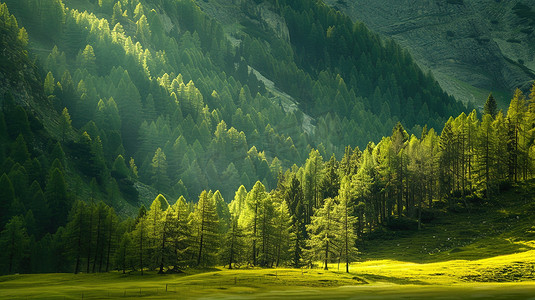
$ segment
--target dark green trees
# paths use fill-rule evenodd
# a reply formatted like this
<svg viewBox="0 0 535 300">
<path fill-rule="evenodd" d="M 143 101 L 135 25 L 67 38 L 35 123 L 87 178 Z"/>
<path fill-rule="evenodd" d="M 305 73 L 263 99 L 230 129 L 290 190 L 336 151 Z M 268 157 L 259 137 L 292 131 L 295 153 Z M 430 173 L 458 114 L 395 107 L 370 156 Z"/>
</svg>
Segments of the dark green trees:
<svg viewBox="0 0 535 300">
<path fill-rule="evenodd" d="M 497 104 L 495 99 L 492 95 L 492 92 L 488 97 L 484 106 L 483 114 L 487 114 L 493 117 L 493 118 L 496 116 L 497 112 Z"/>
<path fill-rule="evenodd" d="M 56 168 L 50 172 L 44 194 L 50 210 L 51 216 L 49 228 L 53 233 L 58 227 L 66 224 L 68 214 L 71 206 L 71 202 L 67 194 L 66 185 L 65 180 L 63 174 L 60 170 Z"/>
<path fill-rule="evenodd" d="M 0 233 L 0 246 L 3 249 L 0 262 L 1 261 L 3 273 L 9 274 L 28 271 L 28 264 L 30 240 L 26 230 L 23 217 L 15 216 L 8 222 Z"/>
</svg>

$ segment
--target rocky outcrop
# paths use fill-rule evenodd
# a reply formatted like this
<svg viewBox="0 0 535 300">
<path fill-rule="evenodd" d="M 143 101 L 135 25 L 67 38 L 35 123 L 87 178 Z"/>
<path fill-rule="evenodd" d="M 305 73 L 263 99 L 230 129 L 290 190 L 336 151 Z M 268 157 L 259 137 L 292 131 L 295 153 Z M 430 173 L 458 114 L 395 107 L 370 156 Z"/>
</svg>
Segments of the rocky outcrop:
<svg viewBox="0 0 535 300">
<path fill-rule="evenodd" d="M 358 20 L 364 23 L 371 29 L 396 41 L 409 50 L 422 69 L 431 71 L 444 90 L 461 100 L 479 105 L 486 100 L 486 94 L 491 91 L 497 94 L 504 106 L 512 89 L 519 87 L 526 90 L 535 78 L 535 37 L 533 23 L 519 14 L 518 9 L 529 7 L 535 12 L 535 1 L 529 0 L 463 0 L 325 0 L 325 2 L 349 15 L 354 20 Z"/>
</svg>

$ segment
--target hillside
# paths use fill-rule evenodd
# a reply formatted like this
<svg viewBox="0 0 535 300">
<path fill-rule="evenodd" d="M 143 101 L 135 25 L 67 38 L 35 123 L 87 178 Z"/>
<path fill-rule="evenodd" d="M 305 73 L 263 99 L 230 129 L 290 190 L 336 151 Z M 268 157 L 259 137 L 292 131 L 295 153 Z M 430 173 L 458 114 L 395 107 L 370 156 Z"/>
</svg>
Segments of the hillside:
<svg viewBox="0 0 535 300">
<path fill-rule="evenodd" d="M 131 204 L 148 203 L 145 197 L 140 203 L 131 187 L 137 180 L 175 199 L 181 195 L 194 200 L 203 189 L 220 190 L 227 202 L 240 185 L 251 188 L 258 179 L 269 188 L 275 188 L 279 173 L 295 164 L 303 164 L 312 148 L 320 149 L 322 157 L 341 156 L 346 145 L 365 147 L 368 142 L 389 134 L 399 120 L 411 132 L 420 133 L 423 125 L 439 129 L 449 116 L 463 111 L 465 107 L 444 93 L 434 79 L 420 70 L 405 51 L 393 42 L 384 42 L 362 24 L 353 24 L 348 18 L 317 2 L 227 1 L 65 1 L 55 0 L 45 5 L 33 5 L 32 0 L 16 1 L 7 0 L 7 7 L 17 17 L 18 25 L 25 28 L 29 38 L 29 52 L 37 57 L 44 93 L 58 114 L 66 107 L 72 121 L 74 140 L 84 133 L 101 148 L 100 171 L 85 171 L 86 184 L 94 177 L 103 190 L 116 190 L 115 184 L 108 179 L 113 176 L 124 199 Z M 132 170 L 127 183 L 111 169 L 119 155 Z M 45 116 L 34 102 L 24 104 Z M 304 7 L 310 16 L 299 12 Z"/>
<path fill-rule="evenodd" d="M 520 0 L 508 1 L 480 0 L 476 1 L 409 1 L 387 0 L 376 1 L 344 0 L 327 0 L 326 3 L 349 15 L 352 19 L 361 21 L 372 29 L 386 37 L 391 38 L 410 51 L 418 64 L 422 69 L 431 71 L 444 90 L 464 102 L 472 102 L 476 106 L 482 106 L 489 91 L 498 96 L 501 108 L 505 108 L 508 103 L 508 91 L 520 87 L 526 91 L 529 87 L 529 82 L 535 79 L 535 59 L 533 55 L 535 47 L 535 40 L 533 16 L 534 12 L 533 2 Z"/>
<path fill-rule="evenodd" d="M 37 282 L 25 297 L 48 290 L 52 297 L 79 297 L 70 282 L 46 288 L 48 280 L 69 281 L 74 277 L 64 274 L 17 277 L 18 273 L 75 273 L 76 285 L 89 285 L 86 296 L 98 298 L 105 292 L 126 296 L 139 288 L 139 296 L 159 296 L 162 280 L 177 279 L 170 287 L 187 294 L 187 287 L 204 287 L 193 291 L 192 297 L 203 296 L 217 288 L 233 293 L 243 290 L 257 294 L 263 286 L 282 294 L 284 285 L 305 298 L 315 288 L 371 284 L 371 294 L 383 284 L 392 285 L 392 294 L 403 284 L 432 285 L 430 292 L 442 291 L 450 284 L 467 284 L 452 293 L 461 293 L 487 281 L 532 280 L 532 205 L 535 168 L 535 82 L 527 93 L 516 88 L 505 111 L 489 96 L 482 111 L 470 109 L 443 91 L 431 73 L 422 71 L 407 51 L 318 0 L 223 1 L 163 0 L 8 0 L 0 5 L 0 103 L 0 249 L 0 285 L 7 286 L 5 297 L 19 295 L 11 288 L 21 282 Z M 107 279 L 106 287 L 93 285 L 100 278 Z M 488 292 L 496 292 L 500 285 L 492 285 Z"/>
</svg>

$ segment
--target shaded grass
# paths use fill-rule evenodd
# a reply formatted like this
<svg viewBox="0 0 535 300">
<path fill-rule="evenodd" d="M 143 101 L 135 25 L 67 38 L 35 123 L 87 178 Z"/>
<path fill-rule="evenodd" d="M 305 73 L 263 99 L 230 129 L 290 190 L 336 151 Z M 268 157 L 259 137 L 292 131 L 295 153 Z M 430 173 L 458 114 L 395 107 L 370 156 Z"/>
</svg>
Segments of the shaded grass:
<svg viewBox="0 0 535 300">
<path fill-rule="evenodd" d="M 419 263 L 448 261 L 461 259 L 466 260 L 473 260 L 523 252 L 534 248 L 535 230 L 535 193 L 535 182 L 531 181 L 521 184 L 497 197 L 489 202 L 476 205 L 469 203 L 467 208 L 457 212 L 443 212 L 437 216 L 420 231 L 384 232 L 389 238 L 380 237 L 361 241 L 359 245 L 361 261 L 389 259 Z"/>
</svg>

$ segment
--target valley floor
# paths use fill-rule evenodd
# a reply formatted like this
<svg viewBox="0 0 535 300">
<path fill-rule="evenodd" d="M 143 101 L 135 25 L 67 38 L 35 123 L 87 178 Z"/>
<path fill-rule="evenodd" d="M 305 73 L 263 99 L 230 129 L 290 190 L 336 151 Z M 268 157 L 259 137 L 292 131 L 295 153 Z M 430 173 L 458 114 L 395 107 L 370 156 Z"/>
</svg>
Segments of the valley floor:
<svg viewBox="0 0 535 300">
<path fill-rule="evenodd" d="M 532 278 L 534 272 L 535 250 L 520 253 L 479 260 L 456 260 L 422 264 L 388 260 L 378 260 L 352 264 L 349 273 L 337 270 L 337 265 L 332 265 L 329 271 L 318 269 L 244 269 L 235 270 L 217 269 L 200 271 L 191 270 L 184 274 L 170 275 L 158 275 L 152 272 L 143 276 L 136 274 L 124 275 L 119 273 L 99 274 L 51 274 L 13 275 L 0 277 L 0 299 L 101 299 L 124 298 L 171 299 L 190 299 L 194 298 L 213 299 L 274 299 L 291 297 L 295 299 L 397 299 L 401 298 L 422 299 L 465 299 L 470 298 L 525 299 L 535 296 L 535 282 Z"/>
<path fill-rule="evenodd" d="M 467 203 L 468 209 L 460 209 L 457 213 L 439 213 L 419 231 L 383 231 L 358 242 L 360 262 L 351 263 L 350 273 L 344 273 L 345 265 L 330 264 L 328 271 L 320 269 L 241 269 L 229 270 L 222 268 L 203 270 L 189 269 L 184 274 L 160 275 L 149 271 L 143 276 L 135 272 L 126 275 L 116 272 L 104 274 L 41 274 L 0 276 L 0 299 L 103 299 L 126 298 L 169 299 L 274 299 L 282 298 L 303 299 L 398 299 L 402 298 L 419 299 L 525 299 L 535 297 L 535 192 L 535 180 L 519 185 L 503 193 L 490 203 Z"/>
</svg>

